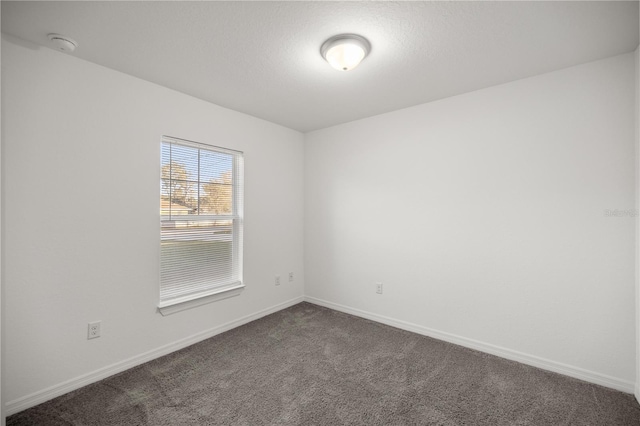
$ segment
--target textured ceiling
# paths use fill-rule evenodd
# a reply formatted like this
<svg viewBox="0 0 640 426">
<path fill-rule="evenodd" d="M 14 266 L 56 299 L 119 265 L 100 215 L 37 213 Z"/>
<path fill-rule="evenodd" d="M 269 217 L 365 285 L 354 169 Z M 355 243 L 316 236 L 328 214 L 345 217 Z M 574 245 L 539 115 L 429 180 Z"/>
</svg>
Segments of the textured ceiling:
<svg viewBox="0 0 640 426">
<path fill-rule="evenodd" d="M 47 34 L 53 32 L 64 34 L 80 42 L 75 56 L 179 91 L 217 104 L 305 132 L 434 100 L 634 50 L 638 44 L 638 2 L 244 2 L 2 2 L 2 31 L 34 43 L 48 46 Z M 340 73 L 330 67 L 319 55 L 320 46 L 328 37 L 345 32 L 359 33 L 371 41 L 373 51 L 356 70 Z"/>
</svg>

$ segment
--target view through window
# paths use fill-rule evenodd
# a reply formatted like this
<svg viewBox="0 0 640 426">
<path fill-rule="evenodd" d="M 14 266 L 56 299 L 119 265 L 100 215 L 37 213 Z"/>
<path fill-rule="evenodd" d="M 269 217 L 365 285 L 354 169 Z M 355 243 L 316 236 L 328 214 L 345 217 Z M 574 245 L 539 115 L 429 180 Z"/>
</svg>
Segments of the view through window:
<svg viewBox="0 0 640 426">
<path fill-rule="evenodd" d="M 164 136 L 161 147 L 160 209 L 161 221 L 161 264 L 160 307 L 173 305 L 242 287 L 242 153 L 235 151 Z"/>
</svg>

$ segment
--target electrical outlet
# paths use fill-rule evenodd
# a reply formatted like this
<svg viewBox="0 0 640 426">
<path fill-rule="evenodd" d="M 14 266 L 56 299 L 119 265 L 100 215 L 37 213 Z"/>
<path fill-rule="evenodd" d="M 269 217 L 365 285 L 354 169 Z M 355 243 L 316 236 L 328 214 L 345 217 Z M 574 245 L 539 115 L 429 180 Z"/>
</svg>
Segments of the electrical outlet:
<svg viewBox="0 0 640 426">
<path fill-rule="evenodd" d="M 88 339 L 92 339 L 100 337 L 100 333 L 101 323 L 100 321 L 96 321 L 94 322 L 90 322 L 88 325 Z"/>
<path fill-rule="evenodd" d="M 281 280 L 279 275 L 278 275 L 276 276 L 275 277 L 275 285 L 278 286 L 281 284 Z"/>
<path fill-rule="evenodd" d="M 294 281 L 294 277 L 293 272 L 289 272 L 289 282 L 293 282 Z"/>
<path fill-rule="evenodd" d="M 379 282 L 377 282 L 376 285 L 376 293 L 378 294 L 382 294 L 383 292 L 383 284 Z"/>
</svg>

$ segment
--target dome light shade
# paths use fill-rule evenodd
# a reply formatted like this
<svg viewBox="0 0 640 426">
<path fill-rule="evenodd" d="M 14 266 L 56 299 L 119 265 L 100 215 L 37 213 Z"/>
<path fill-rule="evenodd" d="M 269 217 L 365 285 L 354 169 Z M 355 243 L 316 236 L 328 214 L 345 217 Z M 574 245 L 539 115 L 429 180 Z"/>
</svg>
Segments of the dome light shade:
<svg viewBox="0 0 640 426">
<path fill-rule="evenodd" d="M 364 38 L 358 35 L 352 34 L 342 34 L 330 38 L 321 46 L 321 54 L 333 68 L 343 71 L 348 71 L 354 69 L 368 54 L 371 47 L 369 42 Z"/>
</svg>

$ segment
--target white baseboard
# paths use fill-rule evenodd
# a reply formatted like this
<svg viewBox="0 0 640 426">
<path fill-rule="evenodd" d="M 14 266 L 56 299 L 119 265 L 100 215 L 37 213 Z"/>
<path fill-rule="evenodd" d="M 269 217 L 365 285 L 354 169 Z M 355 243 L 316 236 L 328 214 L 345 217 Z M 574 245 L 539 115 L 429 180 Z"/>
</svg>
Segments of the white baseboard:
<svg viewBox="0 0 640 426">
<path fill-rule="evenodd" d="M 85 386 L 144 363 L 168 354 L 260 318 L 302 302 L 305 299 L 301 296 L 260 311 L 193 335 L 188 337 L 105 367 L 31 394 L 6 403 L 4 414 L 8 416 Z"/>
<path fill-rule="evenodd" d="M 635 391 L 635 397 L 639 404 L 640 402 L 640 384 L 636 384 Z"/>
<path fill-rule="evenodd" d="M 311 303 L 401 329 L 434 338 L 497 356 L 568 376 L 628 393 L 634 393 L 634 386 L 636 391 L 635 396 L 640 400 L 640 393 L 635 383 L 584 369 L 531 355 L 494 345 L 436 330 L 426 327 L 338 304 L 305 295 L 304 300 Z"/>
</svg>

